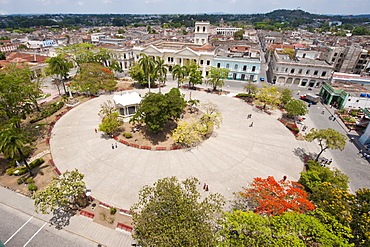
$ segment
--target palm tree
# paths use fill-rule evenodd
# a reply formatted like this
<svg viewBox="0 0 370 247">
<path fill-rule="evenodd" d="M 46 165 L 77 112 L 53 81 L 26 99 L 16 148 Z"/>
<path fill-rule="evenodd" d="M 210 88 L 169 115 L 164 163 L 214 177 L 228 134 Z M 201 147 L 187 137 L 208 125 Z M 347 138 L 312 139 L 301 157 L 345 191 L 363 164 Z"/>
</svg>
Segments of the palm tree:
<svg viewBox="0 0 370 247">
<path fill-rule="evenodd" d="M 61 79 L 65 94 L 67 94 L 66 88 L 64 82 L 64 80 L 68 75 L 69 70 L 72 68 L 72 64 L 64 57 L 60 54 L 58 56 L 49 58 L 46 62 L 47 64 L 48 62 L 47 73 L 53 75 L 58 75 Z"/>
<path fill-rule="evenodd" d="M 6 156 L 10 158 L 14 158 L 16 155 L 18 153 L 28 170 L 31 176 L 33 176 L 31 169 L 28 164 L 22 150 L 26 144 L 30 143 L 30 139 L 28 138 L 29 134 L 19 128 L 17 128 L 15 123 L 10 123 L 7 129 L 4 130 L 0 132 L 0 151 Z"/>
<path fill-rule="evenodd" d="M 172 70 L 172 73 L 173 79 L 177 79 L 178 84 L 178 88 L 179 88 L 182 81 L 185 77 L 187 74 L 187 67 L 185 66 L 175 65 Z"/>
<path fill-rule="evenodd" d="M 160 59 L 155 60 L 155 67 L 156 73 L 160 82 L 165 83 L 167 79 L 166 77 L 168 69 L 168 65 L 164 64 L 164 60 Z M 161 91 L 161 87 L 159 85 L 159 92 Z"/>
<path fill-rule="evenodd" d="M 152 57 L 148 57 L 146 54 L 142 53 L 140 53 L 141 58 L 139 59 L 138 63 L 141 68 L 146 76 L 147 74 L 148 76 L 148 83 L 149 93 L 150 91 L 150 87 L 151 79 L 150 81 L 151 73 L 152 75 L 155 71 L 155 61 Z"/>
</svg>

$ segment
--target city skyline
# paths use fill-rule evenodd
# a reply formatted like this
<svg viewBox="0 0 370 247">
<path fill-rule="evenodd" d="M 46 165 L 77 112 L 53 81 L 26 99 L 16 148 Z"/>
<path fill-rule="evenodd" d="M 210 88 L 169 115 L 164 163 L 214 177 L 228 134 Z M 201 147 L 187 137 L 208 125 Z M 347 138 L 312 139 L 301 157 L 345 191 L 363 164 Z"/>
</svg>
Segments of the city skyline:
<svg viewBox="0 0 370 247">
<path fill-rule="evenodd" d="M 173 0 L 0 0 L 1 5 L 0 10 L 0 15 L 21 14 L 119 14 L 198 14 L 205 13 L 246 14 L 267 13 L 279 9 L 300 9 L 307 12 L 317 14 L 340 15 L 351 15 L 368 14 L 370 5 L 368 0 L 327 0 L 323 1 L 315 0 L 260 0 L 257 5 L 251 0 Z"/>
</svg>

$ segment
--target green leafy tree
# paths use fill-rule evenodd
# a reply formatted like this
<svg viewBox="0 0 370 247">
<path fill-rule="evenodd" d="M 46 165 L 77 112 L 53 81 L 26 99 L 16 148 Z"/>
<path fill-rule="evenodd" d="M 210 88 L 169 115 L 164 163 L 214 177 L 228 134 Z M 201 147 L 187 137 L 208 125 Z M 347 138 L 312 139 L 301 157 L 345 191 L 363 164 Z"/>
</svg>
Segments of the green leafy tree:
<svg viewBox="0 0 370 247">
<path fill-rule="evenodd" d="M 212 86 L 214 91 L 216 91 L 216 90 L 224 85 L 224 79 L 227 78 L 228 74 L 230 71 L 229 69 L 223 68 L 212 67 L 210 71 L 209 72 L 209 77 L 207 81 L 206 80 L 206 84 Z"/>
<path fill-rule="evenodd" d="M 88 63 L 80 65 L 80 73 L 76 76 L 71 84 L 77 91 L 89 93 L 97 93 L 100 88 L 107 91 L 113 91 L 117 83 L 114 78 L 113 72 L 109 69 L 97 63 Z"/>
<path fill-rule="evenodd" d="M 219 128 L 222 122 L 222 115 L 217 106 L 218 105 L 208 102 L 210 103 L 205 103 L 201 105 L 201 107 L 203 111 L 203 116 L 199 119 L 198 124 L 198 129 L 202 134 L 206 134 L 210 132 L 214 128 Z"/>
<path fill-rule="evenodd" d="M 168 93 L 164 95 L 160 93 L 147 93 L 141 103 L 139 108 L 129 122 L 136 123 L 145 123 L 147 126 L 149 131 L 156 133 L 163 130 L 165 124 L 169 121 L 175 121 L 179 119 L 184 110 L 186 106 L 186 102 L 180 92 L 177 88 L 172 88 Z"/>
<path fill-rule="evenodd" d="M 198 65 L 190 65 L 187 72 L 189 83 L 189 87 L 200 84 L 204 83 L 203 82 L 203 78 L 202 73 L 203 72 L 199 71 L 200 66 Z"/>
<path fill-rule="evenodd" d="M 28 113 L 33 112 L 34 108 L 31 100 L 30 95 L 39 95 L 40 90 L 35 83 L 30 80 L 31 74 L 29 68 L 18 68 L 15 66 L 11 66 L 0 72 L 0 114 L 3 118 L 8 120 L 13 119 L 25 119 Z M 17 127 L 20 127 L 19 122 L 20 121 L 16 121 Z"/>
<path fill-rule="evenodd" d="M 21 129 L 16 127 L 16 124 L 12 123 L 9 123 L 5 128 L 0 131 L 0 151 L 7 157 L 11 158 L 15 158 L 18 153 L 20 157 L 24 164 L 27 168 L 31 176 L 33 176 L 32 170 L 29 166 L 23 151 L 26 145 L 31 143 L 30 134 L 26 132 Z"/>
<path fill-rule="evenodd" d="M 326 129 L 316 129 L 312 128 L 311 131 L 304 136 L 304 139 L 309 142 L 316 140 L 319 142 L 320 151 L 316 158 L 315 159 L 317 162 L 320 156 L 325 150 L 330 149 L 337 149 L 342 151 L 345 147 L 346 143 L 346 136 L 333 129 L 330 128 Z"/>
<path fill-rule="evenodd" d="M 140 192 L 138 202 L 132 206 L 134 230 L 133 238 L 137 240 L 139 245 L 144 246 L 161 246 L 165 247 L 180 246 L 216 246 L 218 242 L 216 231 L 216 223 L 222 207 L 225 201 L 221 195 L 217 194 L 211 194 L 206 197 L 201 196 L 198 190 L 199 182 L 197 178 L 189 178 L 182 182 L 178 181 L 177 177 L 169 177 L 159 180 L 152 186 L 144 186 Z"/>
<path fill-rule="evenodd" d="M 85 186 L 85 182 L 83 181 L 84 175 L 80 173 L 76 168 L 75 170 L 71 171 L 65 171 L 62 175 L 58 177 L 54 177 L 51 183 L 47 187 L 42 190 L 35 192 L 32 197 L 37 212 L 45 214 L 49 213 L 59 208 L 63 207 L 68 209 L 77 206 L 81 207 L 86 206 L 87 202 L 84 192 L 86 188 Z"/>
<path fill-rule="evenodd" d="M 353 237 L 352 242 L 354 242 L 356 246 L 370 246 L 370 189 L 366 188 L 363 188 L 356 191 L 354 199 L 351 203 L 352 211 L 351 209 L 352 216 L 352 220 L 350 223 L 352 230 Z"/>
<path fill-rule="evenodd" d="M 155 70 L 156 76 L 159 82 L 164 83 L 167 81 L 167 77 L 168 65 L 164 64 L 164 60 L 163 60 L 159 58 L 155 60 Z M 159 87 L 159 90 L 161 90 L 161 87 Z"/>
<path fill-rule="evenodd" d="M 135 80 L 141 85 L 146 84 L 147 82 L 146 80 L 147 76 L 145 76 L 144 72 L 139 64 L 137 64 L 137 63 L 133 65 L 128 72 L 129 73 L 131 78 Z"/>
<path fill-rule="evenodd" d="M 284 107 L 287 112 L 288 117 L 289 116 L 293 116 L 306 115 L 308 112 L 308 108 L 306 104 L 303 101 L 295 99 L 291 99 Z"/>
<path fill-rule="evenodd" d="M 264 103 L 263 108 L 265 108 L 267 104 L 268 105 L 273 106 L 273 107 L 279 105 L 281 101 L 280 100 L 281 94 L 280 90 L 276 87 L 272 86 L 268 86 L 267 84 L 263 84 L 263 86 L 262 88 L 258 88 L 257 98 L 263 102 Z"/>
<path fill-rule="evenodd" d="M 187 67 L 185 66 L 175 65 L 172 69 L 172 75 L 174 80 L 176 79 L 178 84 L 178 88 L 179 88 L 181 84 L 182 84 L 187 74 Z"/>
<path fill-rule="evenodd" d="M 234 33 L 234 39 L 237 40 L 242 40 L 243 39 L 244 31 L 245 33 L 244 29 L 240 30 L 239 30 Z"/>
<path fill-rule="evenodd" d="M 284 105 L 288 103 L 292 98 L 292 91 L 289 89 L 283 89 L 285 90 L 281 91 L 280 100 L 280 102 Z"/>
<path fill-rule="evenodd" d="M 64 83 L 64 79 L 66 79 L 68 75 L 68 73 L 72 67 L 72 65 L 67 58 L 60 54 L 55 57 L 52 57 L 46 60 L 46 64 L 47 62 L 48 66 L 46 69 L 46 74 L 52 75 L 56 75 L 60 77 L 64 89 L 64 93 L 67 94 L 66 88 Z"/>
<path fill-rule="evenodd" d="M 6 58 L 5 53 L 0 51 L 0 60 L 6 60 Z"/>
<path fill-rule="evenodd" d="M 116 113 L 118 110 L 115 104 L 112 100 L 108 100 L 101 104 L 101 108 L 98 114 L 102 119 L 103 119 L 111 114 Z"/>
<path fill-rule="evenodd" d="M 277 216 L 263 216 L 247 211 L 246 212 L 238 210 L 231 213 L 225 212 L 225 220 L 221 222 L 222 228 L 220 232 L 222 237 L 221 246 L 311 246 L 354 246 L 348 243 L 348 238 L 351 236 L 349 228 L 342 225 L 332 218 L 329 221 L 332 225 L 325 223 L 330 216 L 322 212 L 312 212 L 310 215 L 290 212 Z M 316 213 L 326 220 L 321 220 L 312 215 Z"/>
<path fill-rule="evenodd" d="M 101 123 L 98 128 L 100 132 L 101 131 L 105 133 L 110 134 L 114 133 L 122 124 L 122 123 L 119 119 L 119 113 L 117 112 L 115 112 L 108 115 L 103 119 L 102 118 L 102 123 Z"/>
<path fill-rule="evenodd" d="M 153 57 L 149 57 L 145 54 L 144 53 L 140 53 L 141 58 L 139 59 L 138 64 L 143 72 L 144 76 L 144 78 L 147 78 L 147 80 L 149 91 L 150 93 L 150 87 L 152 82 L 153 84 L 156 79 L 155 73 L 156 71 L 156 63 L 154 58 Z"/>
</svg>

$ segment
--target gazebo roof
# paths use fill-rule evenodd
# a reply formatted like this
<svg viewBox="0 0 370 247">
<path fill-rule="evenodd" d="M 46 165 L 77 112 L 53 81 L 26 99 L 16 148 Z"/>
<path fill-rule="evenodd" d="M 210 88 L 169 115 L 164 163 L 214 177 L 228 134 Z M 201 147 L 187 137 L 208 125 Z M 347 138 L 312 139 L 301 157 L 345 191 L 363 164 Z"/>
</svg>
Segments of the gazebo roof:
<svg viewBox="0 0 370 247">
<path fill-rule="evenodd" d="M 142 99 L 138 93 L 136 92 L 131 92 L 133 93 L 128 93 L 121 95 L 114 95 L 113 98 L 114 102 L 118 105 L 125 106 L 132 105 L 136 105 L 140 103 Z"/>
</svg>

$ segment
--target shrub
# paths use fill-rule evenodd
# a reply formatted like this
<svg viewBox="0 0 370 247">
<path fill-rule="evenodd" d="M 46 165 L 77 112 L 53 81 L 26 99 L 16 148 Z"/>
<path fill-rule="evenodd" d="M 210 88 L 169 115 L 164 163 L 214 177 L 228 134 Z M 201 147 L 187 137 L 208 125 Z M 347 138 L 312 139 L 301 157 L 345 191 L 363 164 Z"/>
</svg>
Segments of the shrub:
<svg viewBox="0 0 370 247">
<path fill-rule="evenodd" d="M 29 164 L 30 168 L 32 169 L 38 166 L 39 166 L 44 163 L 44 160 L 41 158 L 39 158 L 35 160 Z"/>
<path fill-rule="evenodd" d="M 16 168 L 13 174 L 19 176 L 26 174 L 28 171 L 27 167 L 23 166 L 25 167 L 22 167 Z"/>
<path fill-rule="evenodd" d="M 337 111 L 339 114 L 347 114 L 347 110 L 345 109 L 341 109 Z"/>
<path fill-rule="evenodd" d="M 356 115 L 357 117 L 357 111 L 352 110 L 350 113 L 350 115 L 355 117 Z"/>
<path fill-rule="evenodd" d="M 122 133 L 124 137 L 125 136 L 127 138 L 132 138 L 132 133 L 127 133 L 124 132 Z"/>
<path fill-rule="evenodd" d="M 117 209 L 115 207 L 111 207 L 110 210 L 110 214 L 113 215 L 116 213 Z"/>
<path fill-rule="evenodd" d="M 18 178 L 17 181 L 18 186 L 19 185 L 23 183 L 24 183 L 24 178 Z"/>
<path fill-rule="evenodd" d="M 29 178 L 25 180 L 27 181 L 24 183 L 29 184 L 33 184 L 34 182 L 33 178 Z"/>
<path fill-rule="evenodd" d="M 350 118 L 348 121 L 352 123 L 355 123 L 356 121 L 356 119 L 354 118 Z"/>
<path fill-rule="evenodd" d="M 239 93 L 235 96 L 238 97 L 247 97 L 250 96 L 246 93 Z"/>
<path fill-rule="evenodd" d="M 6 170 L 6 174 L 10 175 L 14 175 L 14 170 L 15 172 L 16 168 L 9 168 Z"/>
<path fill-rule="evenodd" d="M 28 185 L 28 190 L 32 191 L 36 191 L 37 189 L 37 188 L 34 183 Z"/>
<path fill-rule="evenodd" d="M 343 118 L 342 116 L 343 120 L 348 121 L 350 120 L 350 117 L 348 116 L 343 116 Z"/>
</svg>

